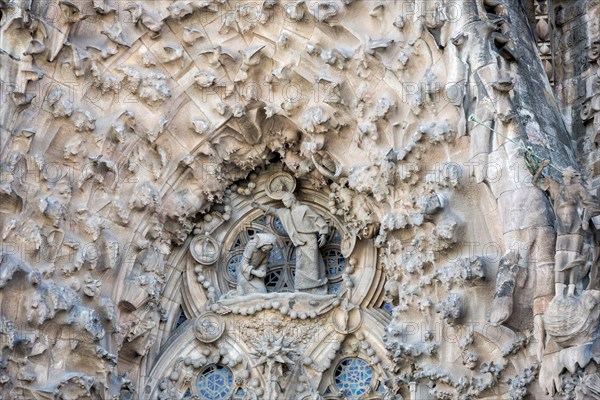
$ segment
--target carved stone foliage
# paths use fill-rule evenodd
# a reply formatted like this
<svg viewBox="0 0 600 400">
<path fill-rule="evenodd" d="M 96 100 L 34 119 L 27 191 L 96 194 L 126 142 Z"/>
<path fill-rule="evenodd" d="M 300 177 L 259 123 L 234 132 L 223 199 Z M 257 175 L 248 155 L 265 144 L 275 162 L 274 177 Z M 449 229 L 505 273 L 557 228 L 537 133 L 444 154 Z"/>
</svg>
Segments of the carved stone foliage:
<svg viewBox="0 0 600 400">
<path fill-rule="evenodd" d="M 0 129 L 0 398 L 31 399 L 377 399 L 561 398 L 598 398 L 598 224 L 600 205 L 584 180 L 574 173 L 576 153 L 548 84 L 552 15 L 548 1 L 536 1 L 534 40 L 519 1 L 463 0 L 454 2 L 264 1 L 15 1 L 0 2 L 0 76 L 3 98 Z M 598 126 L 598 77 L 589 72 L 580 116 L 586 132 Z M 597 37 L 587 47 L 588 63 L 597 69 Z"/>
</svg>

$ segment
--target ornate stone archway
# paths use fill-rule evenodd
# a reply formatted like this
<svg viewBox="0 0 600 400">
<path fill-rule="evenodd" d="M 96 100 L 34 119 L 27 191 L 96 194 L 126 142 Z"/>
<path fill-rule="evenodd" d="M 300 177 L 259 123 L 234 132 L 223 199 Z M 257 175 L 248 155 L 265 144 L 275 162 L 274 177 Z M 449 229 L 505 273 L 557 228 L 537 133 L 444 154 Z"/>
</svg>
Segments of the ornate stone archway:
<svg viewBox="0 0 600 400">
<path fill-rule="evenodd" d="M 368 371 L 375 371 L 372 384 L 356 390 L 375 391 L 393 390 L 383 386 L 389 382 L 391 365 L 387 358 L 382 338 L 389 316 L 371 305 L 381 301 L 384 277 L 381 273 L 372 240 L 356 240 L 339 218 L 329 212 L 330 194 L 313 190 L 287 173 L 270 168 L 253 180 L 255 186 L 252 196 L 231 192 L 224 200 L 224 206 L 206 215 L 196 230 L 196 236 L 180 249 L 186 256 L 172 256 L 181 263 L 174 268 L 183 272 L 183 307 L 191 321 L 177 329 L 176 338 L 155 362 L 145 382 L 158 393 L 174 390 L 182 395 L 188 391 L 197 394 L 193 387 L 196 377 L 190 381 L 190 374 L 203 376 L 199 369 L 222 361 L 205 357 L 199 367 L 185 365 L 185 357 L 195 359 L 202 357 L 203 348 L 213 349 L 213 353 L 224 352 L 229 355 L 229 363 L 222 367 L 233 368 L 231 393 L 251 391 L 258 396 L 308 398 L 326 386 L 330 397 L 341 395 L 334 384 L 334 373 L 341 361 L 352 354 L 345 339 L 369 345 L 359 353 L 368 363 Z M 236 275 L 229 276 L 231 265 L 239 267 L 243 249 L 251 236 L 268 231 L 280 236 L 269 260 L 268 273 L 281 267 L 277 257 L 292 257 L 293 246 L 282 226 L 276 226 L 277 219 L 267 219 L 262 212 L 251 205 L 253 201 L 269 204 L 281 204 L 268 190 L 274 176 L 292 181 L 299 201 L 312 207 L 332 226 L 326 243 L 321 251 L 334 273 L 329 274 L 328 296 L 313 297 L 294 292 L 293 287 L 281 289 L 276 285 L 265 295 L 232 297 L 227 293 L 236 287 Z M 276 357 L 288 358 L 295 364 L 284 365 L 278 377 L 279 392 L 274 394 L 269 386 L 269 375 L 259 362 L 262 356 L 258 349 L 279 340 Z M 326 383 L 318 384 L 324 374 Z M 326 257 L 330 253 L 335 255 L 331 260 Z M 370 328 L 365 330 L 365 317 Z M 280 273 L 276 279 L 285 279 Z"/>
</svg>

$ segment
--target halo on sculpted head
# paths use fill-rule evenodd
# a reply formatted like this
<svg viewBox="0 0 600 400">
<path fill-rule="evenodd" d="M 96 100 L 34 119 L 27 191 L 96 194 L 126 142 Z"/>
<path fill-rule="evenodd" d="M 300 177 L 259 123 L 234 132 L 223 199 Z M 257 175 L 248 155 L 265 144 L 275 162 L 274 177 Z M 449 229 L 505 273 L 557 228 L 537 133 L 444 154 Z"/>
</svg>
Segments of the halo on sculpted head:
<svg viewBox="0 0 600 400">
<path fill-rule="evenodd" d="M 296 181 L 294 177 L 290 174 L 285 172 L 280 172 L 275 174 L 267 180 L 265 191 L 269 197 L 275 200 L 281 200 L 283 196 L 286 192 L 294 192 L 296 185 Z"/>
</svg>

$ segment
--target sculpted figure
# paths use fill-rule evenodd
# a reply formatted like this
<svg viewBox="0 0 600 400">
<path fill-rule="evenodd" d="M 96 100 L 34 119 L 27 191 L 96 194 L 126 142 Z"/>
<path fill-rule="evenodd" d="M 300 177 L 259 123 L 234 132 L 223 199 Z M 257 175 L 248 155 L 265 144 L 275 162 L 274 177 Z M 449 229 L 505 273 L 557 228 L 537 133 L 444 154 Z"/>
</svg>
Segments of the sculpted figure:
<svg viewBox="0 0 600 400">
<path fill-rule="evenodd" d="M 267 265 L 270 254 L 274 247 L 276 239 L 272 234 L 266 233 L 258 233 L 254 238 L 247 243 L 243 253 L 243 259 L 237 271 L 237 295 L 245 295 L 257 293 L 267 293 L 264 280 L 267 270 Z"/>
<path fill-rule="evenodd" d="M 327 281 L 324 263 L 319 250 L 326 242 L 326 236 L 329 230 L 327 223 L 317 212 L 307 205 L 300 203 L 292 193 L 288 192 L 283 195 L 282 200 L 285 208 L 276 208 L 263 205 L 253 202 L 252 205 L 271 215 L 278 217 L 296 249 L 295 291 L 305 292 L 315 294 L 327 294 Z"/>
<path fill-rule="evenodd" d="M 266 400 L 277 400 L 283 398 L 282 378 L 284 377 L 284 366 L 288 369 L 296 363 L 290 357 L 298 354 L 286 340 L 283 334 L 278 334 L 277 336 L 267 335 L 259 339 L 254 342 L 254 349 L 250 352 L 256 359 L 256 364 L 263 367 L 263 374 L 265 377 L 266 384 L 264 396 L 260 398 Z"/>
<path fill-rule="evenodd" d="M 543 169 L 549 164 L 549 160 L 543 160 L 533 178 L 533 182 L 543 190 L 548 191 L 552 200 L 556 218 L 556 228 L 557 234 L 555 264 L 555 271 L 556 295 L 562 297 L 564 288 L 568 282 L 568 296 L 574 296 L 575 286 L 578 275 L 570 270 L 578 265 L 580 261 L 584 261 L 582 252 L 584 243 L 584 233 L 588 230 L 590 218 L 600 214 L 600 206 L 596 197 L 591 195 L 582 184 L 580 175 L 573 168 L 569 167 L 562 172 L 563 178 L 562 184 L 549 177 L 540 178 Z"/>
<path fill-rule="evenodd" d="M 458 75 L 451 78 L 453 82 L 467 82 L 464 87 L 459 83 L 456 87 L 461 94 L 452 99 L 454 104 L 464 108 L 464 113 L 467 118 L 472 115 L 484 125 L 464 121 L 469 124 L 468 129 L 470 137 L 470 161 L 474 163 L 471 172 L 479 184 L 486 179 L 486 170 L 489 154 L 493 149 L 496 138 L 492 137 L 492 133 L 488 127 L 494 128 L 505 135 L 509 135 L 508 126 L 513 114 L 512 106 L 508 92 L 512 87 L 512 80 L 508 75 L 507 71 L 499 67 L 500 56 L 494 38 L 500 34 L 497 32 L 504 19 L 490 20 L 486 18 L 466 24 L 450 38 L 460 62 L 456 69 Z M 473 48 L 482 49 L 478 52 L 472 52 Z"/>
<path fill-rule="evenodd" d="M 496 281 L 496 291 L 494 296 L 490 318 L 490 322 L 495 325 L 503 324 L 512 314 L 513 308 L 513 296 L 516 283 L 516 279 L 519 269 L 519 256 L 518 252 L 512 250 L 501 258 Z"/>
</svg>

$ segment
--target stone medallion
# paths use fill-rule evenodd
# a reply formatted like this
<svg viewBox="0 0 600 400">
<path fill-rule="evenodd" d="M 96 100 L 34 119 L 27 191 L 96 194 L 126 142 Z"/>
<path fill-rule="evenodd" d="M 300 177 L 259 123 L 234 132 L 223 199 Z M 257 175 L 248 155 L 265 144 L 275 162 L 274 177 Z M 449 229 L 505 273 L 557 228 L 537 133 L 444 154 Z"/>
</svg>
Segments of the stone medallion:
<svg viewBox="0 0 600 400">
<path fill-rule="evenodd" d="M 195 237 L 190 245 L 190 251 L 194 259 L 199 263 L 205 265 L 210 265 L 216 262 L 218 258 L 220 248 L 216 240 L 208 235 L 201 235 L 196 237 Z"/>
<path fill-rule="evenodd" d="M 204 343 L 212 343 L 219 339 L 222 335 L 225 329 L 225 325 L 218 315 L 210 312 L 207 312 L 200 315 L 196 320 L 194 324 L 194 336 L 200 341 Z"/>
</svg>

